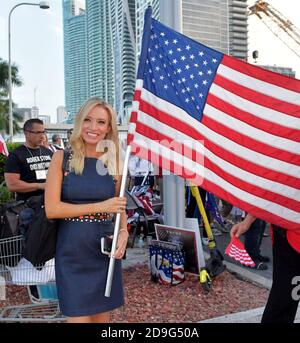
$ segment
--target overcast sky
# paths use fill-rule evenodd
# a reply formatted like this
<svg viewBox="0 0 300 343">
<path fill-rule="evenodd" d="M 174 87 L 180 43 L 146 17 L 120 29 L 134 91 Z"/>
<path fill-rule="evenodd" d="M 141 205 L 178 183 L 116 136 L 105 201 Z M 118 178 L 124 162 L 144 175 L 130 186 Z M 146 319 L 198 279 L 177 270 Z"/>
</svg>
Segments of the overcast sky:
<svg viewBox="0 0 300 343">
<path fill-rule="evenodd" d="M 24 84 L 21 88 L 13 88 L 13 100 L 21 107 L 32 107 L 34 103 L 34 92 L 36 96 L 36 104 L 40 109 L 40 115 L 51 115 L 51 122 L 56 122 L 56 107 L 64 104 L 63 45 L 63 37 L 61 0 L 50 0 L 51 10 L 42 10 L 37 6 L 20 6 L 13 11 L 11 22 L 11 35 L 12 61 L 16 61 Z M 251 16 L 249 20 L 249 56 L 254 49 L 259 51 L 258 63 L 292 67 L 297 73 L 297 77 L 300 78 L 300 59 L 266 28 L 257 17 Z M 0 11 L 0 56 L 8 61 L 8 15 L 11 8 L 22 0 L 1 0 Z M 300 29 L 300 0 L 268 0 L 271 4 L 293 22 Z M 248 0 L 248 4 L 251 5 L 256 1 Z M 253 62 L 251 57 L 248 62 Z"/>
</svg>

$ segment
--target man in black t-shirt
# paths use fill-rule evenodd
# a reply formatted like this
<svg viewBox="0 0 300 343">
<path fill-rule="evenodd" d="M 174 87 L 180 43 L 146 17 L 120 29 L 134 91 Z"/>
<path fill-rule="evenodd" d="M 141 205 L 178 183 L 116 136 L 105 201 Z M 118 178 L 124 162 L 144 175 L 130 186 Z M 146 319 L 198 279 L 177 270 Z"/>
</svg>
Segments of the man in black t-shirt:
<svg viewBox="0 0 300 343">
<path fill-rule="evenodd" d="M 9 190 L 17 193 L 17 200 L 25 200 L 32 196 L 43 194 L 45 186 L 47 172 L 53 153 L 48 149 L 42 146 L 45 134 L 45 131 L 43 123 L 40 119 L 34 118 L 26 121 L 23 128 L 26 140 L 25 144 L 19 147 L 10 153 L 5 164 L 5 178 L 6 184 Z"/>
</svg>

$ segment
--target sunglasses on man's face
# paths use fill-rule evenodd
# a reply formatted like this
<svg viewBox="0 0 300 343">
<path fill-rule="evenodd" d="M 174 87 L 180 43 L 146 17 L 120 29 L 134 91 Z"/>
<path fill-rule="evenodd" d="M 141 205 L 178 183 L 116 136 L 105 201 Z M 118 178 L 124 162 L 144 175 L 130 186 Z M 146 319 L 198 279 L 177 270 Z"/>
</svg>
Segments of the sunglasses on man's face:
<svg viewBox="0 0 300 343">
<path fill-rule="evenodd" d="M 45 131 L 39 131 L 25 130 L 26 131 L 33 134 L 40 135 L 48 133 L 44 130 Z"/>
</svg>

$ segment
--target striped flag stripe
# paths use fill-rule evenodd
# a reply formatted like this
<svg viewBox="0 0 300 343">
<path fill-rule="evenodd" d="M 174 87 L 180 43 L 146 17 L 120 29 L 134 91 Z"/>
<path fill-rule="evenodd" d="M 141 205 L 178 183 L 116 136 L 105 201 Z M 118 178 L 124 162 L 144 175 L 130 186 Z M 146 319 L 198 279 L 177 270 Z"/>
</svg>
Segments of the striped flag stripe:
<svg viewBox="0 0 300 343">
<path fill-rule="evenodd" d="M 245 87 L 235 82 L 225 78 L 217 74 L 214 80 L 214 83 L 232 93 L 238 96 L 246 99 L 257 104 L 277 111 L 284 114 L 280 117 L 288 119 L 290 118 L 284 116 L 286 115 L 295 116 L 295 118 L 299 118 L 299 105 L 295 105 L 285 101 L 278 102 L 275 98 L 267 95 L 263 93 L 259 93 L 256 89 L 247 88 L 250 86 Z M 268 119 L 273 120 L 273 117 Z M 283 126 L 285 122 L 283 119 Z"/>
<path fill-rule="evenodd" d="M 289 128 L 285 126 L 284 120 L 282 120 L 282 124 L 275 122 L 274 117 L 269 119 L 265 118 L 258 117 L 250 113 L 236 107 L 210 93 L 207 99 L 207 104 L 210 105 L 232 117 L 242 120 L 246 123 L 252 126 L 270 133 L 274 135 L 292 140 L 296 142 L 300 142 L 300 131 L 294 128 Z"/>
<path fill-rule="evenodd" d="M 298 224 L 298 228 L 299 230 L 300 218 L 299 213 L 291 209 L 288 209 L 278 204 L 258 197 L 241 189 L 239 189 L 217 175 L 212 171 L 205 167 L 203 173 L 203 166 L 177 153 L 146 137 L 136 133 L 135 137 L 133 142 L 145 149 L 152 150 L 150 151 L 162 156 L 163 159 L 170 159 L 170 155 L 178 167 L 176 174 L 178 174 L 178 170 L 182 170 L 182 166 L 187 169 L 193 176 L 192 170 L 201 178 L 205 175 L 205 179 L 223 189 L 222 192 L 222 197 L 226 192 L 229 192 L 236 197 L 249 204 L 266 209 L 273 214 L 277 214 L 287 219 L 287 220 Z M 210 191 L 214 194 L 221 196 L 219 191 L 216 193 Z"/>
<path fill-rule="evenodd" d="M 176 151 L 180 155 L 184 150 L 184 155 L 191 158 L 193 161 L 197 161 L 232 184 L 242 189 L 255 195 L 277 203 L 294 210 L 300 211 L 300 203 L 297 194 L 299 190 L 259 177 L 237 167 L 215 155 L 210 151 L 203 147 L 200 143 L 192 149 L 188 146 L 186 148 L 184 137 L 183 138 L 183 144 L 171 144 L 172 148 L 172 151 Z M 153 126 L 150 121 L 148 126 L 139 122 L 136 127 L 136 132 L 142 136 L 158 141 L 163 145 L 168 148 L 172 142 L 171 137 L 176 135 L 172 133 L 165 135 L 165 131 L 172 131 L 162 123 L 160 133 L 151 128 L 156 126 L 152 119 Z M 148 121 L 143 118 L 142 122 L 146 123 Z M 203 150 L 202 154 L 198 153 Z M 198 164 L 196 168 L 200 165 Z"/>
<path fill-rule="evenodd" d="M 234 59 L 227 55 L 224 55 L 218 70 L 218 73 L 228 78 L 233 80 L 247 87 L 249 84 L 253 85 L 253 88 L 264 94 L 274 96 L 278 99 L 292 103 L 299 104 L 299 100 L 295 100 L 299 98 L 300 86 L 299 80 L 294 80 L 286 76 L 275 73 L 247 63 L 237 59 Z M 255 74 L 255 78 L 251 76 Z"/>
</svg>

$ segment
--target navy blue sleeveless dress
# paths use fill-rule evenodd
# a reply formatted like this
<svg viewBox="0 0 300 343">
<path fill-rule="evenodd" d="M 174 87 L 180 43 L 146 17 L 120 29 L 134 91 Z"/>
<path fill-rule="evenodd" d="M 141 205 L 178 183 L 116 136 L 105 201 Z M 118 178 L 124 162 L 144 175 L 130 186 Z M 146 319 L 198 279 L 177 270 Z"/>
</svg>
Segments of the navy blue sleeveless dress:
<svg viewBox="0 0 300 343">
<path fill-rule="evenodd" d="M 123 305 L 124 301 L 122 279 L 121 260 L 116 260 L 110 297 L 104 297 L 109 260 L 109 256 L 101 254 L 100 241 L 101 237 L 113 234 L 114 228 L 110 216 L 100 213 L 71 218 L 60 219 L 56 249 L 55 264 L 56 279 L 60 309 L 64 315 L 71 317 L 92 315 L 112 310 Z M 99 202 L 115 196 L 115 185 L 112 175 L 99 175 L 96 169 L 102 162 L 94 158 L 85 158 L 85 163 L 83 174 L 79 176 L 72 172 L 68 173 L 64 178 L 62 186 L 62 201 L 75 204 Z"/>
</svg>

